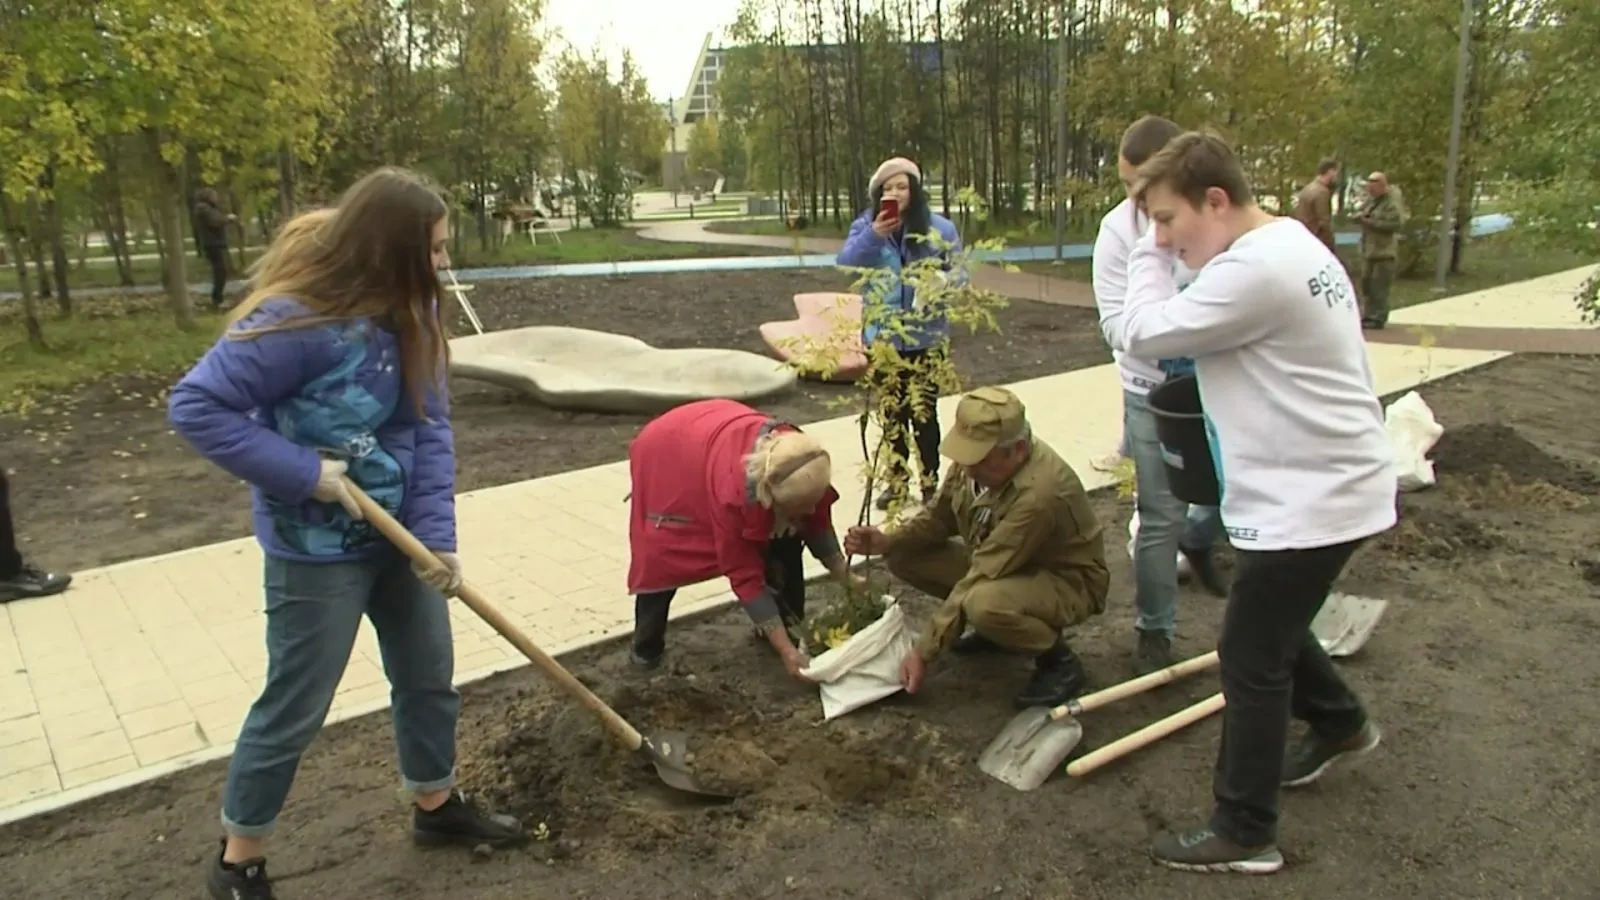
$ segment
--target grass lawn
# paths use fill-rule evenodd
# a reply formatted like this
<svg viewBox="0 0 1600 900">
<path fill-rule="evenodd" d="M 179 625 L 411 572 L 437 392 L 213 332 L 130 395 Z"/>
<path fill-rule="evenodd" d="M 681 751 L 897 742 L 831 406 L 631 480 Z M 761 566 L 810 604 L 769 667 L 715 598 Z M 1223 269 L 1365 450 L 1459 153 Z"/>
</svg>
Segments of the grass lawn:
<svg viewBox="0 0 1600 900">
<path fill-rule="evenodd" d="M 81 384 L 111 375 L 169 374 L 192 365 L 214 341 L 222 329 L 223 315 L 207 311 L 205 301 L 195 297 L 198 328 L 192 332 L 177 331 L 163 295 L 116 295 L 85 298 L 75 303 L 76 314 L 68 320 L 55 316 L 53 302 L 41 303 L 41 324 L 50 350 L 40 351 L 27 344 L 19 302 L 0 302 L 0 413 L 25 414 L 52 396 Z M 164 398 L 151 397 L 151 404 L 164 403 Z"/>
<path fill-rule="evenodd" d="M 645 240 L 632 228 L 604 229 L 584 228 L 560 233 L 560 245 L 547 233 L 540 233 L 537 245 L 520 235 L 508 238 L 504 244 L 485 253 L 475 239 L 467 238 L 453 261 L 457 268 L 467 268 L 727 256 L 772 254 L 770 249 L 720 245 L 661 242 Z M 89 257 L 80 264 L 74 259 L 69 270 L 69 289 L 111 288 L 120 286 L 119 271 L 110 256 Z M 131 266 L 135 285 L 157 285 L 161 283 L 161 262 L 157 259 L 135 259 Z M 191 284 L 209 283 L 210 269 L 191 249 L 185 257 L 185 279 Z M 239 254 L 230 251 L 231 277 L 240 277 Z M 244 253 L 247 266 L 259 256 L 262 248 L 251 248 Z M 0 292 L 16 290 L 13 278 L 0 279 Z M 156 253 L 153 243 L 134 250 L 135 255 Z"/>
</svg>

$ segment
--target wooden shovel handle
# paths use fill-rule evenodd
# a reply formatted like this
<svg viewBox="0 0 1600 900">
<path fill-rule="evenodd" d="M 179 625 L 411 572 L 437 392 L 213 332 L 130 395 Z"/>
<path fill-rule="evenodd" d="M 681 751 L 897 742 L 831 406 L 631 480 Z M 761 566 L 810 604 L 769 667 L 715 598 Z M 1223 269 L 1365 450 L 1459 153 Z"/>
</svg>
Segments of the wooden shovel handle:
<svg viewBox="0 0 1600 900">
<path fill-rule="evenodd" d="M 1225 700 L 1221 692 L 1114 741 L 1089 753 L 1070 763 L 1066 768 L 1067 774 L 1074 777 L 1081 777 L 1106 764 L 1168 736 L 1224 708 Z"/>
<path fill-rule="evenodd" d="M 539 647 L 486 598 L 469 584 L 463 582 L 458 591 L 459 599 L 519 651 L 538 669 L 600 719 L 605 728 L 630 750 L 637 751 L 643 744 L 642 735 L 557 661 Z M 442 566 L 443 562 L 385 510 L 345 476 L 345 486 L 369 522 L 409 558 L 425 567 Z"/>
<path fill-rule="evenodd" d="M 1117 701 L 1175 681 L 1186 676 L 1211 668 L 1219 662 L 1218 652 L 1214 650 L 1207 653 L 1075 699 L 1051 710 L 1051 719 L 1056 720 L 1077 715 L 1103 707 Z"/>
</svg>

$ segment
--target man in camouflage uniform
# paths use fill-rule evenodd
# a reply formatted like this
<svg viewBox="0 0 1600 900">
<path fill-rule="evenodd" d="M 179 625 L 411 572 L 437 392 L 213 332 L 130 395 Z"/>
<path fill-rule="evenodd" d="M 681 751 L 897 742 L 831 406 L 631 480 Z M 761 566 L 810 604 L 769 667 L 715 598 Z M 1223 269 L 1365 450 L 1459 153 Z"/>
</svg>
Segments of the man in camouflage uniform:
<svg viewBox="0 0 1600 900">
<path fill-rule="evenodd" d="M 952 461 L 933 501 L 913 518 L 887 533 L 869 525 L 851 528 L 844 542 L 847 552 L 886 556 L 890 571 L 905 582 L 943 601 L 903 664 L 902 678 L 909 693 L 918 690 L 928 663 L 950 648 L 962 653 L 998 649 L 1034 656 L 1035 674 L 1015 700 L 1017 706 L 1058 705 L 1081 693 L 1086 684 L 1083 667 L 1062 636 L 1062 631 L 1104 611 L 1110 584 L 1101 529 L 1078 475 L 1047 444 L 1032 435 L 1022 402 L 1007 389 L 985 386 L 964 396 L 939 451 Z"/>
<path fill-rule="evenodd" d="M 1383 172 L 1372 172 L 1367 179 L 1367 197 L 1357 217 L 1362 229 L 1360 248 L 1362 260 L 1360 291 L 1363 328 L 1384 329 L 1388 318 L 1390 289 L 1396 273 L 1398 233 L 1408 217 L 1400 190 L 1390 185 Z"/>
<path fill-rule="evenodd" d="M 1340 175 L 1340 165 L 1332 158 L 1324 160 L 1319 164 L 1316 177 L 1297 194 L 1292 216 L 1301 222 L 1333 252 L 1335 249 L 1332 206 L 1333 187 Z"/>
</svg>

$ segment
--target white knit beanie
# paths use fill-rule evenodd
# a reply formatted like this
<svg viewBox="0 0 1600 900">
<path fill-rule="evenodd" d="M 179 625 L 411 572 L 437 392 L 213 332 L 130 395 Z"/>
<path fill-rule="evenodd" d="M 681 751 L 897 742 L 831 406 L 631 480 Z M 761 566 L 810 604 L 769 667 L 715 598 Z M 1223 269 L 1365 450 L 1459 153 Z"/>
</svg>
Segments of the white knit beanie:
<svg viewBox="0 0 1600 900">
<path fill-rule="evenodd" d="M 880 164 L 869 182 L 869 194 L 876 193 L 886 181 L 898 174 L 904 174 L 921 181 L 921 175 L 919 167 L 912 160 L 902 157 L 893 157 Z"/>
</svg>

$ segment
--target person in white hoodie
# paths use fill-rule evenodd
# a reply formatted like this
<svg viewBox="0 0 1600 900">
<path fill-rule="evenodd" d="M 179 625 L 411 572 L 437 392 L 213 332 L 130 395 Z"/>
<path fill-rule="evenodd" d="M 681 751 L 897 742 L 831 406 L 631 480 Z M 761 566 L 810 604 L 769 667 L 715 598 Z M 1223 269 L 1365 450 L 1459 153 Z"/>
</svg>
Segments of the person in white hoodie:
<svg viewBox="0 0 1600 900">
<path fill-rule="evenodd" d="M 1205 589 L 1221 597 L 1227 592 L 1214 566 L 1212 550 L 1222 528 L 1216 507 L 1194 507 L 1175 497 L 1169 487 L 1154 415 L 1148 404 L 1148 393 L 1171 375 L 1192 369 L 1191 359 L 1151 360 L 1128 354 L 1123 332 L 1129 254 L 1150 223 L 1129 196 L 1102 218 L 1093 251 L 1092 276 L 1101 329 L 1119 366 L 1123 388 L 1123 452 L 1134 464 L 1138 525 L 1132 553 L 1135 579 L 1135 673 L 1142 675 L 1175 663 L 1170 641 L 1176 626 L 1180 552 Z M 1134 122 L 1124 133 L 1119 150 L 1118 170 L 1125 189 L 1131 193 L 1136 169 L 1181 132 L 1179 126 L 1164 117 L 1147 115 Z M 1178 280 L 1186 283 L 1195 274 L 1179 264 Z"/>
<path fill-rule="evenodd" d="M 1207 437 L 1221 491 L 1221 513 L 1237 562 L 1218 647 L 1225 712 L 1214 785 L 1215 808 L 1206 826 L 1158 833 L 1151 849 L 1156 862 L 1184 870 L 1265 873 L 1283 866 L 1276 838 L 1279 789 L 1312 783 L 1336 760 L 1376 748 L 1380 733 L 1309 629 L 1336 579 L 1362 542 L 1393 527 L 1397 520 L 1395 471 L 1363 338 L 1356 292 L 1338 258 L 1299 222 L 1260 210 L 1232 148 L 1212 133 L 1181 134 L 1139 168 L 1133 196 L 1154 223 L 1132 252 L 1123 331 L 1128 354 L 1143 358 L 1193 357 Z M 1192 283 L 1179 292 L 1172 277 L 1174 260 L 1199 271 Z M 1290 717 L 1310 726 L 1300 743 L 1288 748 Z"/>
</svg>

